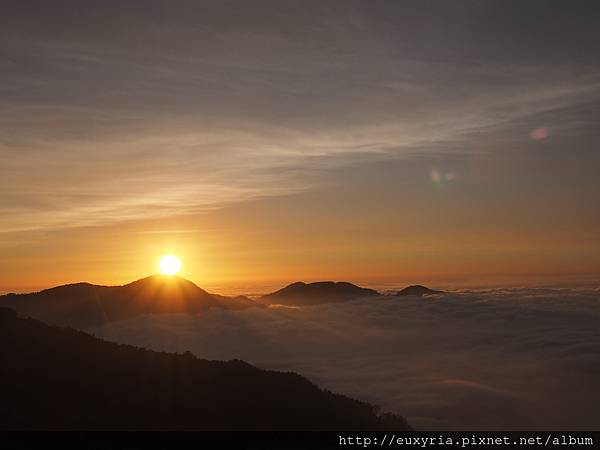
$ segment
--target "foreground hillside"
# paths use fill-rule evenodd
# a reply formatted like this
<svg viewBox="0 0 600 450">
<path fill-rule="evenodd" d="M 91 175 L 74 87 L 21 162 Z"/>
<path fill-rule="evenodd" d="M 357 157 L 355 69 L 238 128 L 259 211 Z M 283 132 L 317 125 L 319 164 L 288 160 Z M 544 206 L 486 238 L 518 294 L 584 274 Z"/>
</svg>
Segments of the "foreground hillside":
<svg viewBox="0 0 600 450">
<path fill-rule="evenodd" d="M 377 415 L 377 408 L 372 405 L 319 389 L 300 375 L 261 370 L 239 360 L 224 362 L 201 360 L 190 354 L 171 354 L 151 351 L 104 341 L 82 332 L 49 326 L 35 320 L 18 318 L 12 310 L 0 307 L 0 386 L 2 401 L 0 412 L 0 429 L 26 429 L 237 430 L 408 429 L 404 419 L 390 414 Z"/>
</svg>

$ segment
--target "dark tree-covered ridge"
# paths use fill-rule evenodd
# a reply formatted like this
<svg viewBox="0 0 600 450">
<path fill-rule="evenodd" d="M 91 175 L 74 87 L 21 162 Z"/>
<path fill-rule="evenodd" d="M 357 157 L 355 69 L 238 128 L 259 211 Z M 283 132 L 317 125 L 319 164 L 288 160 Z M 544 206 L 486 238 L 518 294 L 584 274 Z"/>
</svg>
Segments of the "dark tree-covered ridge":
<svg viewBox="0 0 600 450">
<path fill-rule="evenodd" d="M 105 341 L 76 330 L 50 326 L 36 320 L 20 318 L 10 309 L 0 308 L 0 396 L 2 400 L 0 411 L 0 427 L 5 430 L 269 430 L 392 429 L 397 430 L 409 428 L 404 419 L 392 414 L 378 414 L 378 407 L 320 389 L 298 374 L 262 370 L 239 360 L 223 362 L 198 359 L 190 353 L 174 354 L 152 351 Z"/>
</svg>

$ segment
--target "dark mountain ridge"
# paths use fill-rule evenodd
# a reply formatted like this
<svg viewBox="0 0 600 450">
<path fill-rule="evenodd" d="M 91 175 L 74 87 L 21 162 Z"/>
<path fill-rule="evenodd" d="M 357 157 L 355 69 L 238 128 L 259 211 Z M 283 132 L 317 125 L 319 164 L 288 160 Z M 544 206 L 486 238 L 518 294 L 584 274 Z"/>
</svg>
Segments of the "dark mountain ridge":
<svg viewBox="0 0 600 450">
<path fill-rule="evenodd" d="M 378 415 L 378 407 L 320 389 L 298 374 L 261 370 L 239 360 L 224 362 L 201 360 L 188 353 L 182 355 L 151 351 L 101 340 L 83 332 L 50 326 L 36 320 L 19 318 L 11 309 L 0 308 L 0 394 L 2 401 L 0 412 L 0 429 L 9 430 L 353 430 L 409 429 L 404 419 L 389 413 Z"/>
<path fill-rule="evenodd" d="M 0 307 L 10 307 L 20 314 L 39 319 L 51 324 L 78 327 L 96 326 L 111 321 L 131 318 L 141 314 L 160 313 L 183 313 L 194 314 L 203 312 L 211 308 L 238 309 L 261 305 L 245 297 L 228 297 L 209 293 L 188 280 L 177 276 L 153 275 L 122 286 L 104 286 L 87 283 L 78 283 L 60 286 L 34 293 L 22 294 L 9 294 L 0 296 Z"/>
<path fill-rule="evenodd" d="M 292 306 L 302 306 L 349 301 L 350 300 L 363 297 L 376 296 L 380 295 L 377 291 L 357 286 L 351 283 L 345 282 L 322 281 L 313 283 L 295 282 L 275 292 L 264 295 L 257 300 L 265 304 L 278 304 Z"/>
<path fill-rule="evenodd" d="M 104 286 L 83 282 L 59 286 L 33 293 L 21 294 L 8 294 L 0 296 L 0 307 L 12 308 L 22 315 L 38 319 L 50 324 L 80 328 L 98 326 L 111 321 L 128 319 L 144 314 L 162 314 L 175 313 L 198 314 L 213 308 L 233 310 L 270 305 L 303 306 L 344 302 L 356 299 L 380 296 L 380 292 L 345 282 L 323 281 L 310 283 L 296 282 L 274 292 L 264 295 L 255 301 L 245 296 L 229 297 L 210 293 L 190 281 L 178 276 L 154 275 L 120 286 Z M 400 296 L 424 296 L 444 293 L 419 285 L 406 287 L 394 295 Z"/>
<path fill-rule="evenodd" d="M 421 285 L 411 285 L 399 291 L 393 295 L 400 296 L 419 296 L 419 297 L 423 296 L 443 294 L 445 293 L 444 291 L 434 290 Z"/>
</svg>

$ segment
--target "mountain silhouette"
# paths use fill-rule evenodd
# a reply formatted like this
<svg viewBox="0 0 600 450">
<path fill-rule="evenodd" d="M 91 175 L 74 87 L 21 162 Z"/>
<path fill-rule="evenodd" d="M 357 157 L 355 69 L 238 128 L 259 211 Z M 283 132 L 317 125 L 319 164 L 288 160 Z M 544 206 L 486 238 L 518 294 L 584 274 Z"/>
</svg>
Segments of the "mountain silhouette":
<svg viewBox="0 0 600 450">
<path fill-rule="evenodd" d="M 419 296 L 419 297 L 423 296 L 439 294 L 444 294 L 444 291 L 434 290 L 421 285 L 411 285 L 401 290 L 394 295 L 399 296 Z"/>
<path fill-rule="evenodd" d="M 211 308 L 234 309 L 241 309 L 253 306 L 263 306 L 245 297 L 228 297 L 210 293 L 202 289 L 190 281 L 178 276 L 153 275 L 122 286 L 101 286 L 88 283 L 79 283 L 60 286 L 34 293 L 24 294 L 9 294 L 0 296 L 0 307 L 8 307 L 16 310 L 19 314 L 42 320 L 47 323 L 78 328 L 99 325 L 106 322 L 134 317 L 141 314 L 180 313 L 194 314 L 203 312 Z"/>
<path fill-rule="evenodd" d="M 404 419 L 394 414 L 378 414 L 378 407 L 320 389 L 298 374 L 262 370 L 239 360 L 223 362 L 198 359 L 190 353 L 174 354 L 151 351 L 101 340 L 81 331 L 50 326 L 36 320 L 19 318 L 11 309 L 0 308 L 0 385 L 2 389 L 2 407 L 0 411 L 0 429 L 5 430 L 332 430 L 405 430 L 410 429 Z"/>
<path fill-rule="evenodd" d="M 357 286 L 351 283 L 345 282 L 322 281 L 313 283 L 295 282 L 275 292 L 260 297 L 258 301 L 265 304 L 278 304 L 292 306 L 300 306 L 313 305 L 325 303 L 342 302 L 362 297 L 375 296 L 380 295 L 377 291 Z"/>
</svg>

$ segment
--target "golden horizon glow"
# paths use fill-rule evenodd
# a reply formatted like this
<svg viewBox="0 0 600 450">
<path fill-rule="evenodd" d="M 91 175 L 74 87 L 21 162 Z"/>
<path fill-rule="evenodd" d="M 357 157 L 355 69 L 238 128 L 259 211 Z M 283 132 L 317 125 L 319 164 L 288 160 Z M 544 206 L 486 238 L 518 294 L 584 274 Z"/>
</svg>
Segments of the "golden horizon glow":
<svg viewBox="0 0 600 450">
<path fill-rule="evenodd" d="M 181 267 L 181 263 L 178 257 L 174 255 L 166 255 L 161 258 L 159 265 L 162 274 L 167 275 L 175 275 L 180 271 Z"/>
</svg>

